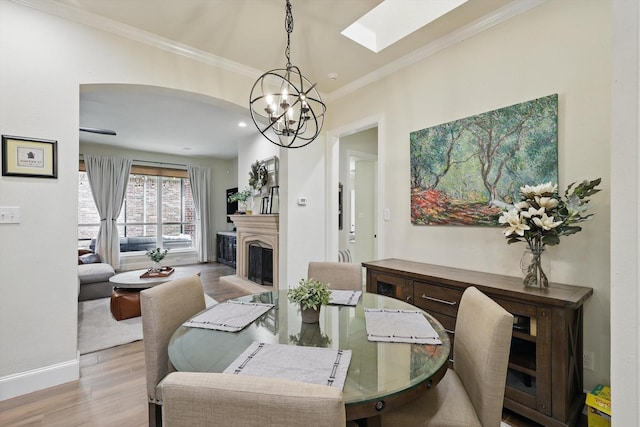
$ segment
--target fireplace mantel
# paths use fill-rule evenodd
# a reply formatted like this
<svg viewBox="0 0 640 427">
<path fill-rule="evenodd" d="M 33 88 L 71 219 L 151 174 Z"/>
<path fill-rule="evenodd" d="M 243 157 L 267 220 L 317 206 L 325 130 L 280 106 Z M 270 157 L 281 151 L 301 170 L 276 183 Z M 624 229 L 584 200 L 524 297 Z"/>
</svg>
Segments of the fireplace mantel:
<svg viewBox="0 0 640 427">
<path fill-rule="evenodd" d="M 248 249 L 250 243 L 257 242 L 269 246 L 273 251 L 273 289 L 278 290 L 279 228 L 279 214 L 261 214 L 259 215 L 229 215 L 236 228 L 237 241 L 236 272 L 237 279 L 250 282 L 248 279 Z"/>
</svg>

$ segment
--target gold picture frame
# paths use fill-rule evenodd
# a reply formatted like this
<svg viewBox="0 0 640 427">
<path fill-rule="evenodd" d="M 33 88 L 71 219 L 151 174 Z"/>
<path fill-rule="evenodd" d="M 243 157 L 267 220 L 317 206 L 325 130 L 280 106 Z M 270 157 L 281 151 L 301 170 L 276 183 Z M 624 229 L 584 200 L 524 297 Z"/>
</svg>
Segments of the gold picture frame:
<svg viewBox="0 0 640 427">
<path fill-rule="evenodd" d="M 2 135 L 2 176 L 9 176 L 45 178 L 57 178 L 57 141 L 6 135 Z"/>
</svg>

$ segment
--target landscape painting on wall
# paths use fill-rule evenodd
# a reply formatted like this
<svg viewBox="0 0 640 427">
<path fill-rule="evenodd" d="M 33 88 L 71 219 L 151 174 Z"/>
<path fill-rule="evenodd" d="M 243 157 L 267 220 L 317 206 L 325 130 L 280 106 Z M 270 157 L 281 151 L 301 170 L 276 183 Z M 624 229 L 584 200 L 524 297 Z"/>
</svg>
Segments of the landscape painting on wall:
<svg viewBox="0 0 640 427">
<path fill-rule="evenodd" d="M 500 213 L 510 204 L 519 199 L 519 188 L 524 185 L 536 185 L 547 182 L 558 183 L 557 141 L 558 94 L 537 99 L 416 131 L 410 133 L 411 215 L 411 223 L 417 225 L 456 225 L 497 226 Z"/>
</svg>

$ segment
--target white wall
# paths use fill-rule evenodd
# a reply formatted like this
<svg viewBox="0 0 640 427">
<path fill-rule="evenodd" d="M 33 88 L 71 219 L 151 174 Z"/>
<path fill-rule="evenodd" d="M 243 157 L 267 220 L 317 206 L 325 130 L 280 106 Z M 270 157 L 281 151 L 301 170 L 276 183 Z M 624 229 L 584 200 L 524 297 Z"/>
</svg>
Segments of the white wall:
<svg viewBox="0 0 640 427">
<path fill-rule="evenodd" d="M 639 157 L 640 85 L 640 70 L 638 61 L 640 50 L 640 7 L 637 1 L 614 1 L 613 6 L 613 77 L 611 118 L 612 122 L 611 145 L 611 205 L 616 207 L 612 212 L 611 237 L 611 376 L 613 426 L 640 426 L 640 388 L 640 322 L 638 316 L 640 305 L 640 294 L 638 290 L 639 271 L 638 271 L 640 231 L 639 200 L 640 188 L 638 164 Z"/>
<path fill-rule="evenodd" d="M 333 102 L 329 111 L 329 129 L 343 127 L 364 117 L 379 114 L 385 115 L 384 156 L 379 158 L 385 173 L 383 206 L 391 210 L 391 220 L 384 222 L 385 256 L 516 276 L 520 276 L 519 261 L 525 247 L 507 244 L 501 229 L 481 227 L 413 226 L 410 222 L 409 133 L 413 131 L 555 93 L 559 93 L 559 164 L 560 186 L 563 190 L 569 183 L 589 178 L 603 177 L 602 192 L 594 196 L 590 206 L 595 218 L 585 224 L 581 233 L 563 239 L 560 245 L 550 248 L 546 255 L 551 257 L 551 277 L 553 281 L 593 287 L 594 295 L 585 305 L 585 350 L 595 352 L 596 372 L 585 371 L 585 388 L 600 383 L 609 383 L 609 282 L 610 116 L 611 4 L 604 1 L 586 1 L 558 0 L 546 3 L 440 52 L 377 83 Z"/>
<path fill-rule="evenodd" d="M 280 223 L 280 275 L 279 279 L 281 289 L 288 288 L 296 285 L 300 279 L 307 277 L 307 269 L 309 261 L 320 261 L 325 260 L 326 233 L 326 220 L 325 211 L 326 201 L 324 188 L 325 168 L 323 135 L 306 147 L 298 149 L 281 150 L 281 165 L 287 165 L 281 168 L 281 179 L 280 196 L 281 200 Z M 306 199 L 306 205 L 299 205 L 298 201 L 301 197 Z"/>
<path fill-rule="evenodd" d="M 106 33 L 73 23 L 7 0 L 0 0 L 0 133 L 5 134 L 58 140 L 58 179 L 0 177 L 0 206 L 20 206 L 22 221 L 18 225 L 0 225 L 0 386 L 0 400 L 77 378 L 78 374 L 77 333 L 77 219 L 77 178 L 79 146 L 79 89 L 81 84 L 100 83 L 123 83 L 153 85 L 200 93 L 245 106 L 252 79 Z"/>
</svg>

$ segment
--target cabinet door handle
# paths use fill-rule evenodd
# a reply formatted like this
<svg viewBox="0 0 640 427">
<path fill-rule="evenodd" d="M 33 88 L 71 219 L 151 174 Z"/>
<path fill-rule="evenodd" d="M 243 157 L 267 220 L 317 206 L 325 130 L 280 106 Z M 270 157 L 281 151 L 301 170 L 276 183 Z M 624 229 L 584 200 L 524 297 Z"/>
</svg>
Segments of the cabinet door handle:
<svg viewBox="0 0 640 427">
<path fill-rule="evenodd" d="M 432 297 L 427 296 L 423 294 L 422 294 L 421 298 L 436 302 L 448 305 L 453 306 L 457 305 L 457 302 L 453 301 L 448 301 Z"/>
<path fill-rule="evenodd" d="M 445 333 L 446 331 L 448 334 L 452 334 L 456 333 L 452 330 L 445 329 Z"/>
</svg>

